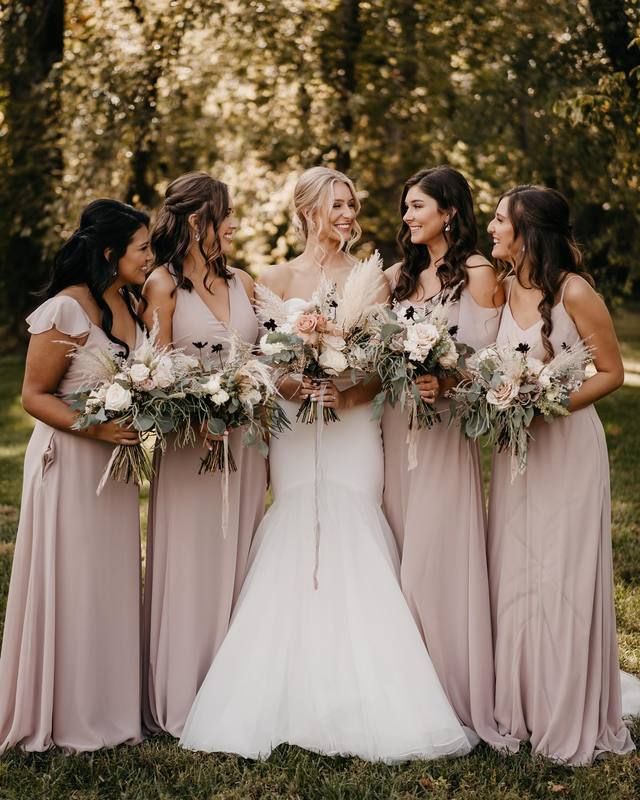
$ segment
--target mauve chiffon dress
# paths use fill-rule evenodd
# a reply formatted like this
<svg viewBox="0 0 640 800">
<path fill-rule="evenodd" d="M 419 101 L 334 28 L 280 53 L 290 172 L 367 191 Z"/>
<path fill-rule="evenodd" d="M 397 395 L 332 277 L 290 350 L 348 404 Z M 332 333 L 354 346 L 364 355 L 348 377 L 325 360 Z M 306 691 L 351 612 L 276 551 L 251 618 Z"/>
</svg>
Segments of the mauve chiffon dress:
<svg viewBox="0 0 640 800">
<path fill-rule="evenodd" d="M 222 496 L 222 473 L 197 474 L 201 460 L 206 452 L 201 445 L 175 449 L 170 438 L 165 453 L 156 454 L 157 474 L 151 485 L 144 599 L 143 719 L 145 728 L 151 732 L 165 731 L 178 738 L 200 686 L 227 631 L 233 606 L 244 580 L 252 537 L 264 513 L 266 485 L 266 462 L 255 447 L 242 447 L 242 431 L 232 431 L 228 440 L 238 469 L 229 476 L 229 521 L 227 537 L 223 537 L 221 522 Z M 194 343 L 223 344 L 222 358 L 227 351 L 230 332 L 234 330 L 247 342 L 256 342 L 259 324 L 240 278 L 234 276 L 229 283 L 230 320 L 227 324 L 220 322 L 194 290 L 177 289 L 173 326 L 173 345 L 192 355 L 199 355 Z"/>
<path fill-rule="evenodd" d="M 403 591 L 448 698 L 461 722 L 494 747 L 513 750 L 517 744 L 510 737 L 500 735 L 493 715 L 494 695 L 493 653 L 486 550 L 486 514 L 478 444 L 465 438 L 457 424 L 449 424 L 449 401 L 442 397 L 436 401 L 443 421 L 417 433 L 417 467 L 408 470 L 407 417 L 399 406 L 385 408 L 382 423 L 385 458 L 384 510 L 396 538 L 401 557 L 401 583 Z M 457 340 L 477 349 L 495 342 L 502 308 L 486 308 L 478 305 L 467 288 L 463 288 L 459 300 L 450 306 L 448 323 L 457 327 Z M 440 293 L 421 305 L 428 309 L 441 301 Z M 403 308 L 412 304 L 408 301 L 402 301 Z"/>
<path fill-rule="evenodd" d="M 99 497 L 95 492 L 114 445 L 79 437 L 37 421 L 25 454 L 22 499 L 0 661 L 0 752 L 15 745 L 30 751 L 43 751 L 55 745 L 71 753 L 141 741 L 140 694 L 140 556 L 138 492 L 136 485 L 108 481 Z M 106 349 L 111 344 L 101 328 L 91 322 L 76 299 L 60 294 L 42 304 L 27 320 L 30 334 L 38 334 L 54 328 L 62 334 L 77 337 L 88 335 L 84 348 Z M 57 392 L 61 397 L 83 385 L 78 366 L 72 360 Z"/>
<path fill-rule="evenodd" d="M 550 423 L 536 422 L 529 448 L 526 472 L 511 482 L 509 453 L 494 454 L 489 510 L 488 554 L 495 649 L 496 687 L 495 714 L 500 731 L 521 740 L 530 740 L 534 752 L 571 765 L 588 764 L 601 753 L 627 754 L 635 748 L 622 719 L 620 674 L 613 591 L 609 466 L 605 435 L 593 404 Z M 542 360 L 546 356 L 541 337 L 541 320 L 524 330 L 517 325 L 507 301 L 498 334 L 498 344 L 529 344 L 529 354 Z M 561 299 L 552 309 L 553 329 L 549 338 L 556 352 L 581 338 Z"/>
</svg>

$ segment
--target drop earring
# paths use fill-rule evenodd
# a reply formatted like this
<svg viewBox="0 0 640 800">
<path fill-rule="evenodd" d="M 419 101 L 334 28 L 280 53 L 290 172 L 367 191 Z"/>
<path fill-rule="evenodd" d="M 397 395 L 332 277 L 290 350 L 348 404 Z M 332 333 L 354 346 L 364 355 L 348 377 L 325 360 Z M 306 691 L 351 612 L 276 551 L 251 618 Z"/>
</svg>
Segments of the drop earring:
<svg viewBox="0 0 640 800">
<path fill-rule="evenodd" d="M 447 221 L 444 227 L 445 234 L 451 231 L 451 225 L 449 221 Z"/>
<path fill-rule="evenodd" d="M 195 238 L 196 242 L 199 242 L 200 240 L 200 235 L 197 231 L 195 234 Z"/>
</svg>

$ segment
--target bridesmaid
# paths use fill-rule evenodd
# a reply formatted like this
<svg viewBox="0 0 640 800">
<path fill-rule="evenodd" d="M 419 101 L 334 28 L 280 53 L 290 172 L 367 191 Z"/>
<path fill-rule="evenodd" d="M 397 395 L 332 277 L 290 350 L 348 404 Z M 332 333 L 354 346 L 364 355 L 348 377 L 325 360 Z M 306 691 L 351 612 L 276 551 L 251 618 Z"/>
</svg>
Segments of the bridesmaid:
<svg viewBox="0 0 640 800">
<path fill-rule="evenodd" d="M 55 256 L 50 282 L 43 294 L 47 299 L 27 319 L 31 333 L 22 394 L 23 408 L 37 419 L 25 456 L 22 502 L 0 660 L 0 752 L 14 746 L 37 752 L 56 746 L 73 753 L 141 741 L 140 698 L 140 555 L 138 495 L 136 486 L 109 481 L 98 498 L 95 491 L 115 444 L 136 444 L 137 434 L 110 421 L 79 432 L 71 428 L 77 416 L 62 399 L 84 383 L 80 368 L 68 356 L 76 346 L 100 351 L 114 344 L 125 353 L 141 342 L 142 332 L 128 285 L 143 285 L 148 261 L 148 215 L 118 201 L 105 199 L 92 202 L 82 213 L 79 227 Z"/>
<path fill-rule="evenodd" d="M 627 753 L 635 748 L 621 717 L 621 696 L 613 589 L 608 458 L 604 433 L 593 403 L 621 387 L 624 371 L 611 317 L 590 279 L 580 272 L 582 258 L 572 236 L 567 201 L 558 191 L 535 186 L 519 186 L 502 196 L 489 227 L 494 243 L 492 255 L 510 265 L 513 277 L 507 278 L 507 302 L 498 334 L 498 343 L 527 343 L 531 355 L 547 361 L 564 346 L 585 338 L 595 349 L 595 372 L 570 399 L 571 415 L 548 424 L 535 419 L 526 473 L 511 483 L 508 454 L 495 454 L 489 509 L 489 563 L 496 666 L 496 717 L 501 731 L 520 740 L 531 740 L 533 751 L 569 765 L 588 764 L 601 753 Z"/>
<path fill-rule="evenodd" d="M 493 659 L 486 552 L 486 518 L 478 446 L 465 438 L 458 427 L 449 426 L 447 402 L 435 376 L 425 376 L 416 380 L 423 400 L 436 403 L 443 421 L 417 433 L 418 466 L 408 469 L 407 418 L 399 406 L 385 409 L 382 426 L 385 452 L 384 510 L 396 537 L 401 556 L 401 585 L 448 698 L 463 723 L 496 748 L 514 747 L 516 743 L 499 736 L 493 714 Z M 470 187 L 464 177 L 451 167 L 444 165 L 418 172 L 406 182 L 401 199 L 402 225 L 398 236 L 404 259 L 387 271 L 393 299 L 403 306 L 429 310 L 448 296 L 452 301 L 448 324 L 457 327 L 457 339 L 477 349 L 495 341 L 503 299 L 492 265 L 476 250 L 477 230 Z"/>
<path fill-rule="evenodd" d="M 266 463 L 256 449 L 242 447 L 242 432 L 233 431 L 228 440 L 239 470 L 230 476 L 229 532 L 224 539 L 221 528 L 222 479 L 220 473 L 198 474 L 206 443 L 177 450 L 170 444 L 157 459 L 157 474 L 151 488 L 144 605 L 144 652 L 143 721 L 151 732 L 166 731 L 179 738 L 192 703 L 228 628 L 232 608 L 244 579 L 252 536 L 263 515 L 266 486 Z M 145 321 L 150 327 L 156 314 L 160 323 L 160 340 L 198 356 L 195 343 L 222 344 L 226 353 L 229 334 L 234 330 L 252 344 L 258 336 L 258 323 L 252 308 L 254 282 L 245 271 L 228 267 L 226 261 L 237 226 L 226 185 L 200 171 L 181 176 L 170 184 L 151 236 L 156 267 L 144 285 Z"/>
</svg>

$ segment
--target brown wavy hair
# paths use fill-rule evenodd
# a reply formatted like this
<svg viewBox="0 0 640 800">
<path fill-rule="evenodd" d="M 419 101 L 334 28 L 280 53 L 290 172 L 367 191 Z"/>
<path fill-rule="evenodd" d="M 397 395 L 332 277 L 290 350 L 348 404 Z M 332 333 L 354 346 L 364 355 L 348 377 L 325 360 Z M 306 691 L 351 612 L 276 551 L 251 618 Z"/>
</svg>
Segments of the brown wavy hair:
<svg viewBox="0 0 640 800">
<path fill-rule="evenodd" d="M 204 259 L 207 272 L 204 282 L 205 287 L 209 292 L 212 279 L 217 276 L 229 281 L 232 276 L 221 248 L 218 232 L 222 222 L 230 213 L 229 193 L 227 185 L 203 172 L 191 172 L 181 176 L 170 183 L 166 191 L 164 202 L 159 212 L 151 234 L 150 242 L 154 257 L 154 266 L 171 265 L 177 279 L 177 287 L 191 291 L 194 285 L 184 274 L 184 261 L 192 245 L 192 230 L 188 220 L 190 215 L 197 214 L 198 247 Z M 205 251 L 205 241 L 209 228 L 213 229 L 213 245 Z"/>
<path fill-rule="evenodd" d="M 394 300 L 404 300 L 411 296 L 418 286 L 420 274 L 430 265 L 430 255 L 426 245 L 412 243 L 409 226 L 403 220 L 408 208 L 406 198 L 408 191 L 415 186 L 436 201 L 440 210 L 453 212 L 449 220 L 450 230 L 443 232 L 449 246 L 437 271 L 443 291 L 452 291 L 451 299 L 458 299 L 468 279 L 466 262 L 470 255 L 477 253 L 477 226 L 469 184 L 461 173 L 446 164 L 435 167 L 420 171 L 407 180 L 403 189 L 400 204 L 402 223 L 398 233 L 397 240 L 402 250 L 403 257 L 397 282 L 393 292 Z"/>
<path fill-rule="evenodd" d="M 518 258 L 513 264 L 503 265 L 502 281 L 512 273 L 523 288 L 522 276 L 525 260 L 529 263 L 528 285 L 542 291 L 542 299 L 537 307 L 543 322 L 541 333 L 543 345 L 548 359 L 554 357 L 554 349 L 549 337 L 553 328 L 551 312 L 563 282 L 568 273 L 580 275 L 594 287 L 593 278 L 581 269 L 583 261 L 582 253 L 573 236 L 569 204 L 565 197 L 558 190 L 536 185 L 520 185 L 509 190 L 500 197 L 508 199 L 508 216 L 514 231 L 514 239 L 521 238 L 522 248 Z"/>
</svg>

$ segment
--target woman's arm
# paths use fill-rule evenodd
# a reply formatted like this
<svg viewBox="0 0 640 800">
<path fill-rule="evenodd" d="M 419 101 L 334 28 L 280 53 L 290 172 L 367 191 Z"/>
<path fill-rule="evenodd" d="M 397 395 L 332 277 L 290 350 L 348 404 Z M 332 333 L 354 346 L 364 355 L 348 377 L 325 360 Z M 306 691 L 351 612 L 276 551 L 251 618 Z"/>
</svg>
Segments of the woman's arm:
<svg viewBox="0 0 640 800">
<path fill-rule="evenodd" d="M 148 277 L 143 288 L 143 306 L 147 304 L 142 310 L 142 318 L 149 331 L 153 326 L 157 318 L 159 325 L 158 344 L 163 347 L 171 346 L 173 340 L 172 321 L 175 310 L 176 302 L 175 282 L 167 270 L 163 267 L 158 267 Z"/>
<path fill-rule="evenodd" d="M 137 432 L 123 427 L 114 422 L 100 424 L 81 430 L 71 428 L 79 415 L 55 394 L 69 366 L 69 357 L 75 346 L 83 344 L 87 337 L 74 338 L 63 334 L 54 327 L 44 332 L 32 335 L 28 348 L 22 392 L 22 404 L 27 413 L 48 425 L 57 429 L 80 436 L 118 444 L 136 444 L 139 440 Z"/>
<path fill-rule="evenodd" d="M 504 304 L 505 300 L 504 289 L 498 283 L 496 271 L 483 256 L 477 254 L 472 256 L 467 260 L 468 290 L 476 303 L 480 306 L 486 308 L 498 308 Z"/>
<path fill-rule="evenodd" d="M 569 409 L 575 411 L 594 403 L 619 388 L 624 383 L 624 370 L 618 342 L 611 317 L 603 300 L 584 279 L 572 278 L 566 287 L 563 300 L 565 308 L 575 323 L 580 335 L 594 351 L 594 364 L 596 368 L 596 374 L 586 380 L 580 389 L 571 395 Z"/>
</svg>

